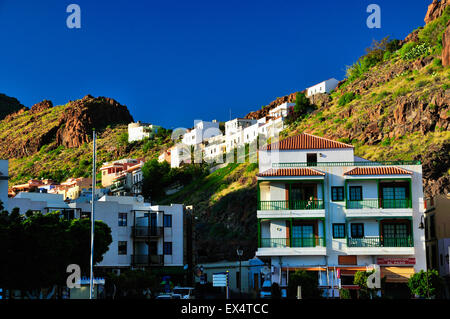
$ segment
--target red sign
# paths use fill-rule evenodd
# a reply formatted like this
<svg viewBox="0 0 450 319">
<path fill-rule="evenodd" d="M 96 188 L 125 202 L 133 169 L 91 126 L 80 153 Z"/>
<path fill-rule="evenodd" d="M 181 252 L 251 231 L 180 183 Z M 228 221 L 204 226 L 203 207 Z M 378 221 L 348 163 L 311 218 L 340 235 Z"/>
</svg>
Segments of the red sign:
<svg viewBox="0 0 450 319">
<path fill-rule="evenodd" d="M 377 258 L 377 264 L 380 265 L 415 265 L 416 263 L 416 259 L 414 258 L 391 258 L 387 257 L 389 258 Z"/>
</svg>

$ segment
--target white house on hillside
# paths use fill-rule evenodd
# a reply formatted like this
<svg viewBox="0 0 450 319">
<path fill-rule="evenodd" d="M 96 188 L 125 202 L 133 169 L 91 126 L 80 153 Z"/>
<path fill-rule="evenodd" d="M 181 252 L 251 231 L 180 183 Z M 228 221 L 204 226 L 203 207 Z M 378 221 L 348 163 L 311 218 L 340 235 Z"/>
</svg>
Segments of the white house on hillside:
<svg viewBox="0 0 450 319">
<path fill-rule="evenodd" d="M 190 130 L 184 134 L 182 139 L 182 143 L 186 145 L 196 145 L 202 143 L 204 139 L 219 135 L 223 134 L 222 133 L 219 128 L 219 123 L 214 119 L 212 122 L 197 120 L 195 122 L 194 129 Z"/>
<path fill-rule="evenodd" d="M 318 93 L 329 93 L 336 88 L 339 82 L 339 81 L 334 78 L 333 78 L 326 80 L 306 89 L 307 91 L 306 97 L 307 96 L 311 96 Z"/>
<path fill-rule="evenodd" d="M 145 138 L 149 138 L 152 134 L 158 133 L 157 132 L 160 127 L 155 125 L 150 124 L 142 123 L 139 121 L 135 123 L 129 123 L 128 126 L 128 142 L 130 143 L 135 141 L 139 141 Z"/>
</svg>

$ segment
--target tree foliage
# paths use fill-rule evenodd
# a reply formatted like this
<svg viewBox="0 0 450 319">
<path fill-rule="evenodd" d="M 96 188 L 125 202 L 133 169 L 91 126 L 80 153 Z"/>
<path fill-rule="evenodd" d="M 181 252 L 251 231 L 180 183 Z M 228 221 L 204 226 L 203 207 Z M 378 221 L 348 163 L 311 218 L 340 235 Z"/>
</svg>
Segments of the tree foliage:
<svg viewBox="0 0 450 319">
<path fill-rule="evenodd" d="M 289 296 L 295 298 L 297 295 L 297 286 L 301 286 L 302 299 L 311 299 L 320 298 L 321 292 L 318 286 L 318 280 L 317 273 L 313 272 L 309 272 L 304 270 L 298 270 L 290 274 L 289 281 L 289 286 L 288 288 L 289 292 Z"/>
<path fill-rule="evenodd" d="M 0 287 L 30 291 L 36 289 L 46 288 L 56 285 L 64 285 L 68 275 L 66 271 L 68 264 L 77 264 L 81 267 L 82 273 L 87 274 L 90 263 L 90 220 L 69 220 L 62 218 L 59 212 L 54 212 L 46 214 L 28 212 L 24 215 L 19 214 L 17 207 L 10 213 L 3 210 L 0 214 L 0 256 Z M 112 241 L 111 231 L 107 225 L 100 221 L 95 221 L 94 262 L 97 263 L 101 261 L 109 246 Z"/>
<path fill-rule="evenodd" d="M 432 269 L 426 272 L 422 270 L 410 277 L 408 282 L 408 286 L 413 294 L 424 298 L 431 297 L 435 297 L 439 295 L 441 291 L 442 287 L 442 279 L 439 275 L 437 270 Z"/>
</svg>

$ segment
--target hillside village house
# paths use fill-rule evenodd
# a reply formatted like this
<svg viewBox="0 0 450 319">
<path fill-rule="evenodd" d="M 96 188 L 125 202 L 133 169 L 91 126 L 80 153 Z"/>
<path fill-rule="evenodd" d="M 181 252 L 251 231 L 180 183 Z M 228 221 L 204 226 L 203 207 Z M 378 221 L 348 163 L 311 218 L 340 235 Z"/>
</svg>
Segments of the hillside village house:
<svg viewBox="0 0 450 319">
<path fill-rule="evenodd" d="M 81 177 L 79 178 L 70 178 L 58 185 L 54 185 L 51 189 L 46 192 L 56 194 L 62 194 L 64 199 L 69 199 L 73 200 L 78 198 L 81 194 L 84 189 L 88 189 L 92 188 L 92 178 L 88 177 L 88 178 Z"/>
<path fill-rule="evenodd" d="M 329 93 L 333 90 L 338 86 L 339 81 L 334 78 L 333 78 L 326 80 L 317 84 L 306 89 L 307 93 L 306 96 L 311 96 L 320 93 Z"/>
<path fill-rule="evenodd" d="M 307 134 L 300 134 L 266 146 L 260 149 L 259 155 L 258 194 L 258 248 L 256 256 L 271 264 L 272 280 L 284 287 L 288 286 L 289 274 L 298 269 L 303 269 L 317 274 L 318 282 L 327 296 L 338 296 L 338 288 L 356 289 L 353 283 L 355 271 L 365 271 L 377 263 L 381 268 L 381 276 L 386 278 L 386 294 L 401 294 L 409 298 L 409 290 L 406 285 L 408 279 L 413 273 L 426 269 L 424 231 L 419 227 L 424 210 L 421 164 L 414 162 L 371 162 L 354 156 L 354 146 Z"/>
<path fill-rule="evenodd" d="M 142 187 L 143 177 L 142 168 L 145 162 L 141 160 L 137 164 L 128 167 L 122 171 L 112 180 L 112 184 L 110 188 L 112 194 L 118 196 L 137 196 L 142 194 Z"/>
<path fill-rule="evenodd" d="M 193 129 L 189 130 L 183 135 L 182 142 L 183 144 L 191 146 L 192 145 L 196 145 L 201 143 L 207 138 L 222 134 L 219 128 L 219 123 L 214 119 L 212 122 L 196 120 Z"/>
<path fill-rule="evenodd" d="M 102 167 L 100 168 L 102 179 L 101 179 L 103 187 L 108 187 L 112 185 L 115 178 L 121 175 L 130 167 L 134 166 L 138 164 L 143 160 L 141 159 L 124 159 L 120 160 L 115 160 L 117 161 L 103 163 Z"/>
<path fill-rule="evenodd" d="M 185 248 L 192 244 L 186 234 L 186 221 L 187 215 L 185 207 L 179 204 L 172 204 L 168 206 L 151 205 L 138 197 L 118 196 L 103 196 L 95 203 L 95 219 L 105 222 L 112 230 L 112 242 L 100 263 L 94 266 L 97 276 L 106 271 L 112 271 L 119 274 L 121 270 L 132 268 L 136 269 L 151 268 L 155 273 L 171 275 L 181 281 L 184 275 L 183 266 L 190 262 Z M 28 210 L 44 213 L 59 211 L 63 217 L 68 219 L 79 218 L 91 218 L 91 201 L 65 201 L 62 194 L 34 193 L 21 192 L 13 198 L 7 199 L 7 207 L 9 211 L 17 207 L 20 213 L 25 214 Z"/>
<path fill-rule="evenodd" d="M 138 122 L 134 123 L 129 123 L 128 126 L 128 142 L 130 143 L 135 141 L 139 141 L 145 138 L 150 138 L 152 135 L 157 133 L 158 129 L 162 127 L 155 125 L 150 124 Z"/>
<path fill-rule="evenodd" d="M 22 192 L 48 192 L 54 188 L 58 185 L 57 183 L 50 179 L 31 179 L 26 183 L 18 185 L 15 185 L 11 187 L 11 193 L 10 191 L 11 196 L 15 196 L 17 193 Z"/>
</svg>

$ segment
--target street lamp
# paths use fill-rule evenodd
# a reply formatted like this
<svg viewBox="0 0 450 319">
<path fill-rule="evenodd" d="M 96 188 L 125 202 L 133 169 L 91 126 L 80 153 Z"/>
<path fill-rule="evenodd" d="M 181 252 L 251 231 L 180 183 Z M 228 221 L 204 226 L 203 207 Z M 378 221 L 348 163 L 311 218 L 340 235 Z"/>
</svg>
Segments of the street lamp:
<svg viewBox="0 0 450 319">
<path fill-rule="evenodd" d="M 241 261 L 243 253 L 243 248 L 240 246 L 239 246 L 236 251 L 237 254 L 239 258 L 239 284 L 240 298 L 242 298 L 242 274 Z"/>
<path fill-rule="evenodd" d="M 420 223 L 418 227 L 418 228 L 422 230 L 425 228 L 424 223 L 424 217 L 422 214 Z"/>
</svg>

